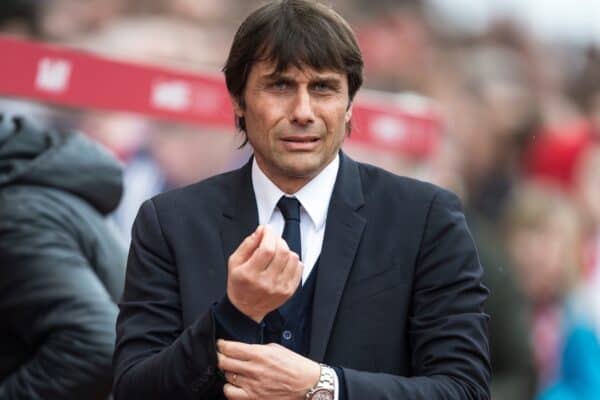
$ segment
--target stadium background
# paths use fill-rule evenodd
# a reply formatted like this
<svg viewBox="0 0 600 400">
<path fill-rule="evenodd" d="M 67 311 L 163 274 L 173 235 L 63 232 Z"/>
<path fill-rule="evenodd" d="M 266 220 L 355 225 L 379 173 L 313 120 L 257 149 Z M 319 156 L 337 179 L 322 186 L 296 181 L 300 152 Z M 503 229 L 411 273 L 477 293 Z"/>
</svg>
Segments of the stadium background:
<svg viewBox="0 0 600 400">
<path fill-rule="evenodd" d="M 492 316 L 491 333 L 494 374 L 493 399 L 530 399 L 565 377 L 565 346 L 572 328 L 567 316 L 573 308 L 600 333 L 600 45 L 600 3 L 594 0 L 573 2 L 561 1 L 340 0 L 328 2 L 350 21 L 359 38 L 366 65 L 365 91 L 356 101 L 363 110 L 344 149 L 356 158 L 399 173 L 427 180 L 455 191 L 462 198 L 492 294 L 487 310 Z M 150 196 L 241 165 L 251 153 L 248 148 L 238 149 L 242 137 L 235 133 L 229 109 L 216 99 L 224 100 L 220 72 L 236 27 L 259 2 L 250 0 L 2 0 L 0 11 L 0 112 L 32 116 L 38 123 L 82 131 L 111 150 L 125 165 L 125 197 L 113 217 L 126 243 L 131 225 L 140 203 Z M 61 93 L 61 71 L 76 67 L 82 88 L 79 94 Z M 575 364 L 589 356 L 600 370 L 600 350 L 596 343 L 570 355 Z M 169 84 L 165 92 L 140 99 L 138 89 L 143 82 L 156 84 L 156 79 Z M 137 85 L 126 75 L 148 73 L 148 79 Z M 190 95 L 198 109 L 187 108 Z"/>
</svg>

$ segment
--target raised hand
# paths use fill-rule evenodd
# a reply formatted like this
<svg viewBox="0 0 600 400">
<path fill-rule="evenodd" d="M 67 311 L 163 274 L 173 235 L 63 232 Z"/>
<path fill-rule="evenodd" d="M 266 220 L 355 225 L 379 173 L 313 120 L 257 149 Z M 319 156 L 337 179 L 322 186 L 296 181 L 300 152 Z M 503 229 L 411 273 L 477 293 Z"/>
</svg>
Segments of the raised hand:
<svg viewBox="0 0 600 400">
<path fill-rule="evenodd" d="M 299 260 L 298 255 L 289 249 L 285 241 L 265 226 L 259 226 L 255 232 L 246 238 L 229 258 L 228 263 L 227 294 L 232 304 L 240 311 L 255 321 L 260 322 L 270 312 L 276 309 L 286 302 L 294 293 L 299 285 L 302 274 L 303 266 Z"/>
</svg>

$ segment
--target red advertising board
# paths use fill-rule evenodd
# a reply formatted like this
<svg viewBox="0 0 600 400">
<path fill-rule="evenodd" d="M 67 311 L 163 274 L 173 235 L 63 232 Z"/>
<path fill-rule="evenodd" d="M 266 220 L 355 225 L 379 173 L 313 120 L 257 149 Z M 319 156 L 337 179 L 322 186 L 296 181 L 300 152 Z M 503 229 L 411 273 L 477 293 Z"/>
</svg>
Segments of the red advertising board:
<svg viewBox="0 0 600 400">
<path fill-rule="evenodd" d="M 4 36 L 0 36 L 0 52 L 3 56 L 0 77 L 0 95 L 19 97 L 32 100 L 75 107 L 138 113 L 145 116 L 233 130 L 233 112 L 223 78 L 219 75 L 185 72 L 171 69 L 115 60 L 81 51 Z M 353 131 L 349 140 L 418 158 L 428 158 L 435 149 L 442 131 L 442 123 L 432 107 L 408 108 L 400 103 L 397 96 L 363 90 L 355 102 L 353 113 Z"/>
</svg>

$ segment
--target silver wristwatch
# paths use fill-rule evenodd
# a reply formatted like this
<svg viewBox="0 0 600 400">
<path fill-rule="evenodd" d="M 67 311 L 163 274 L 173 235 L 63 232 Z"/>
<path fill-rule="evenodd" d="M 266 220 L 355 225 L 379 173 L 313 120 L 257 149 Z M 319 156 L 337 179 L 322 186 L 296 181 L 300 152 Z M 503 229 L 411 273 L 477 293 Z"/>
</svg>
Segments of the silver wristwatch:
<svg viewBox="0 0 600 400">
<path fill-rule="evenodd" d="M 335 371 L 330 367 L 324 364 L 320 364 L 320 376 L 319 380 L 314 387 L 309 390 L 306 395 L 306 400 L 334 400 L 335 382 Z"/>
</svg>

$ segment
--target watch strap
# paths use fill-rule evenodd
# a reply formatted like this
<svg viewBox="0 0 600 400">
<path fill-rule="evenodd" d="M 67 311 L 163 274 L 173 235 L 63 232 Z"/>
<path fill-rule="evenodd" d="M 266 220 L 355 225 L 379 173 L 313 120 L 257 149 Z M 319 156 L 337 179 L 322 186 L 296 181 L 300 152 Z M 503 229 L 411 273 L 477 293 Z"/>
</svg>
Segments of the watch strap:
<svg viewBox="0 0 600 400">
<path fill-rule="evenodd" d="M 326 390 L 331 392 L 331 394 L 334 394 L 335 388 L 335 370 L 332 368 L 324 364 L 320 364 L 320 374 L 319 381 L 307 392 L 306 396 L 306 400 L 310 400 L 313 394 L 320 390 Z"/>
</svg>

